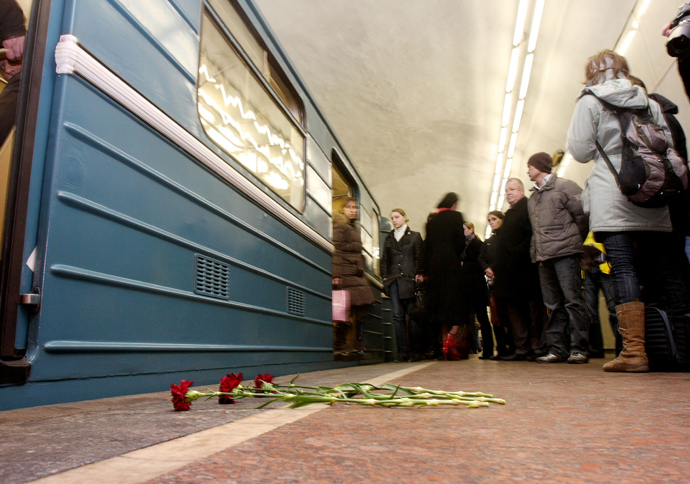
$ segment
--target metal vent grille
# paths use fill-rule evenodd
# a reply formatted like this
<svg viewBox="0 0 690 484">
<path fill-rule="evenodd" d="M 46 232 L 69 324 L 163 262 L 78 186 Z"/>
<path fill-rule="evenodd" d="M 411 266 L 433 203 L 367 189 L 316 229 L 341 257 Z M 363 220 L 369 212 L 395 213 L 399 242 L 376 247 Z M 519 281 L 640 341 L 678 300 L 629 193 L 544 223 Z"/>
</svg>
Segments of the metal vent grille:
<svg viewBox="0 0 690 484">
<path fill-rule="evenodd" d="M 229 299 L 229 265 L 213 259 L 195 253 L 195 255 L 194 292 L 201 295 L 222 299 Z"/>
<path fill-rule="evenodd" d="M 288 287 L 287 292 L 287 309 L 288 313 L 298 315 L 305 315 L 305 293 Z"/>
</svg>

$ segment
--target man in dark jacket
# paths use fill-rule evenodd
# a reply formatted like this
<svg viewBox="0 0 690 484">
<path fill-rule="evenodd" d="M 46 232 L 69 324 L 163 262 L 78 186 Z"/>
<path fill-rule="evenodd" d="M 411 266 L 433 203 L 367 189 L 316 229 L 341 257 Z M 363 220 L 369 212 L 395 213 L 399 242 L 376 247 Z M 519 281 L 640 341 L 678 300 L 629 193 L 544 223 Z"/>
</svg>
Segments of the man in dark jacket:
<svg viewBox="0 0 690 484">
<path fill-rule="evenodd" d="M 494 295 L 500 300 L 498 305 L 502 310 L 501 319 L 510 322 L 515 343 L 515 354 L 500 358 L 506 361 L 524 360 L 530 357 L 537 357 L 546 353 L 543 331 L 543 309 L 536 266 L 531 262 L 529 253 L 532 233 L 527 206 L 527 200 L 524 196 L 524 186 L 518 178 L 512 178 L 507 181 L 505 189 L 505 197 L 511 208 L 506 212 L 503 224 L 497 236 L 495 265 L 490 268 L 495 276 L 494 281 Z"/>
<path fill-rule="evenodd" d="M 17 104 L 21 75 L 21 62 L 23 54 L 25 35 L 24 16 L 22 10 L 15 0 L 0 0 L 0 39 L 5 50 L 7 59 L 0 60 L 0 73 L 8 83 L 0 95 L 0 145 L 5 141 L 15 123 Z"/>
<path fill-rule="evenodd" d="M 566 361 L 570 363 L 588 363 L 588 345 L 589 323 L 581 290 L 581 273 L 580 258 L 583 251 L 583 242 L 588 230 L 588 223 L 581 204 L 582 189 L 572 181 L 559 178 L 552 172 L 552 157 L 546 153 L 542 152 L 531 156 L 528 162 L 528 175 L 535 185 L 528 203 L 529 215 L 533 233 L 531 244 L 531 260 L 539 265 L 539 272 L 542 294 L 546 305 L 551 311 L 546 330 L 546 338 L 550 353 L 536 360 L 541 363 L 554 363 Z M 570 342 L 566 342 L 566 333 L 570 335 Z"/>
</svg>

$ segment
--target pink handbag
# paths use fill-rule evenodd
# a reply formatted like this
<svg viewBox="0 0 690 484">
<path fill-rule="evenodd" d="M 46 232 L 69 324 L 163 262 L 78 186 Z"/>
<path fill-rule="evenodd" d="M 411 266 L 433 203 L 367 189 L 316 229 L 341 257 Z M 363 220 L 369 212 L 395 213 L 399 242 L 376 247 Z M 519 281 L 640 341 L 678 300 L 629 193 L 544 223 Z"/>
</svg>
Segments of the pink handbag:
<svg viewBox="0 0 690 484">
<path fill-rule="evenodd" d="M 332 290 L 332 299 L 333 321 L 338 322 L 346 322 L 349 320 L 350 310 L 350 293 L 345 290 Z"/>
</svg>

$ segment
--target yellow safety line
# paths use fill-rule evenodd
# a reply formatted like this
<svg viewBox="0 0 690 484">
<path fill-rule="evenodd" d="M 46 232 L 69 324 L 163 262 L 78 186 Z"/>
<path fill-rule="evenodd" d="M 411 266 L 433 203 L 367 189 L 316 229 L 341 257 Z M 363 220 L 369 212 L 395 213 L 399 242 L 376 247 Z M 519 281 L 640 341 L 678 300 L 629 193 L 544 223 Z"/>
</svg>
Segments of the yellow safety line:
<svg viewBox="0 0 690 484">
<path fill-rule="evenodd" d="M 322 403 L 294 409 L 282 408 L 269 410 L 239 420 L 124 454 L 120 456 L 108 459 L 42 478 L 32 482 L 44 484 L 82 483 L 115 484 L 132 484 L 144 482 L 175 470 L 194 462 L 308 416 L 328 407 Z M 371 379 L 365 381 L 374 385 L 380 385 L 431 365 L 435 362 L 425 362 Z"/>
</svg>

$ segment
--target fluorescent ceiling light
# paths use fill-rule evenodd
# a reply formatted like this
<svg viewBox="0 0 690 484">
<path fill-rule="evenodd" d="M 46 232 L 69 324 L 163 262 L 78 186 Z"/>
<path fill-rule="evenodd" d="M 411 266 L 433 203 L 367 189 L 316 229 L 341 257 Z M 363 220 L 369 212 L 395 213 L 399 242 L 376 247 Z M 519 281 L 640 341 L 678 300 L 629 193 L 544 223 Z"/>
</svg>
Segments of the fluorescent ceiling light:
<svg viewBox="0 0 690 484">
<path fill-rule="evenodd" d="M 511 92 L 513 89 L 517 73 L 519 56 L 519 48 L 515 46 L 512 50 L 509 70 L 507 83 L 506 88 L 506 92 Z"/>
<path fill-rule="evenodd" d="M 530 78 L 531 70 L 533 62 L 534 54 L 528 54 L 526 57 L 525 62 L 521 84 L 519 95 L 519 99 L 524 99 L 527 91 Z"/>
<path fill-rule="evenodd" d="M 649 5 L 651 0 L 645 0 L 645 1 L 642 5 L 637 15 L 637 17 L 638 19 L 643 16 L 647 9 Z"/>
<path fill-rule="evenodd" d="M 513 159 L 512 158 L 508 158 L 506 162 L 506 164 L 504 174 L 504 179 L 507 179 L 509 176 L 511 172 L 512 163 Z"/>
<path fill-rule="evenodd" d="M 512 131 L 516 134 L 519 128 L 524 107 L 524 99 L 522 99 L 518 101 L 514 118 L 514 121 Z"/>
<path fill-rule="evenodd" d="M 495 174 L 498 176 L 500 176 L 501 171 L 502 167 L 503 155 L 502 153 L 499 153 L 497 157 L 496 164 Z"/>
<path fill-rule="evenodd" d="M 504 198 L 505 192 L 505 187 L 507 183 L 507 179 L 503 179 L 500 192 L 501 193 L 501 197 L 499 198 L 500 202 L 498 205 L 501 206 L 502 204 L 502 199 Z"/>
<path fill-rule="evenodd" d="M 535 8 L 529 40 L 528 45 L 527 51 L 531 53 L 535 49 L 540 26 L 542 16 L 545 2 L 545 0 L 537 0 Z"/>
<path fill-rule="evenodd" d="M 491 234 L 491 226 L 489 225 L 487 225 L 487 228 L 485 234 L 485 239 L 489 238 L 489 237 Z M 492 206 L 490 211 L 493 211 L 494 209 Z"/>
<path fill-rule="evenodd" d="M 506 129 L 505 127 L 501 129 L 500 133 L 498 149 L 498 152 L 501 153 L 504 151 L 506 141 L 507 133 L 507 127 Z"/>
<path fill-rule="evenodd" d="M 512 158 L 515 150 L 517 138 L 518 133 L 512 133 L 510 141 L 508 151 L 508 155 L 507 153 L 508 158 Z"/>
<path fill-rule="evenodd" d="M 503 114 L 502 119 L 502 127 L 506 127 L 509 121 L 511 110 L 512 105 L 511 100 L 512 100 L 511 95 L 510 93 L 507 93 L 505 97 Z"/>
<path fill-rule="evenodd" d="M 500 176 L 495 176 L 494 178 L 494 182 L 492 190 L 497 192 L 500 184 L 501 179 Z"/>
<path fill-rule="evenodd" d="M 497 192 L 495 191 L 493 192 L 492 193 L 491 200 L 491 204 L 494 204 L 496 202 L 497 196 Z"/>
<path fill-rule="evenodd" d="M 501 195 L 501 196 L 498 201 L 497 205 L 497 209 L 500 210 L 501 210 L 502 207 L 504 202 L 504 195 Z"/>
<path fill-rule="evenodd" d="M 515 28 L 513 45 L 517 46 L 520 42 L 524 33 L 524 24 L 527 11 L 528 4 L 528 0 L 520 0 Z"/>
<path fill-rule="evenodd" d="M 627 50 L 636 32 L 636 30 L 631 30 L 626 37 L 621 47 L 618 51 L 619 55 L 623 56 Z"/>
</svg>

